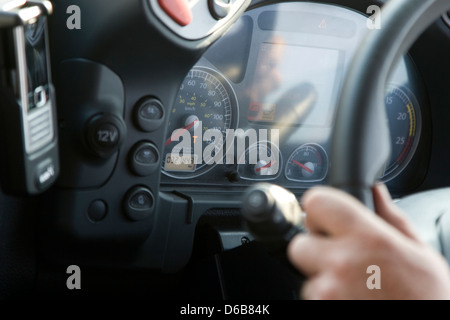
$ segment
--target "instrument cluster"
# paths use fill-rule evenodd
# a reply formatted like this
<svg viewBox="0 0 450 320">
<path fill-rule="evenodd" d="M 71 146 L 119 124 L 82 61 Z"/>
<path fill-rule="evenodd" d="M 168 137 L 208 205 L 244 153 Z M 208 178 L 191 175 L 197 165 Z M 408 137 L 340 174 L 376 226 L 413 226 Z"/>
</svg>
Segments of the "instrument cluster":
<svg viewBox="0 0 450 320">
<path fill-rule="evenodd" d="M 308 188 L 316 184 L 326 184 L 328 170 L 333 163 L 329 156 L 331 136 L 341 87 L 353 56 L 367 32 L 376 32 L 368 28 L 367 17 L 355 11 L 332 5 L 309 3 L 280 3 L 249 10 L 225 36 L 218 40 L 201 58 L 185 77 L 170 112 L 168 132 L 162 157 L 162 185 L 185 184 L 248 185 L 255 181 L 269 181 L 291 188 Z M 380 181 L 389 182 L 405 174 L 418 149 L 423 126 L 427 126 L 426 115 L 427 102 L 422 93 L 420 81 L 411 58 L 406 55 L 401 59 L 386 85 L 384 103 L 391 136 L 391 156 L 380 175 Z"/>
</svg>

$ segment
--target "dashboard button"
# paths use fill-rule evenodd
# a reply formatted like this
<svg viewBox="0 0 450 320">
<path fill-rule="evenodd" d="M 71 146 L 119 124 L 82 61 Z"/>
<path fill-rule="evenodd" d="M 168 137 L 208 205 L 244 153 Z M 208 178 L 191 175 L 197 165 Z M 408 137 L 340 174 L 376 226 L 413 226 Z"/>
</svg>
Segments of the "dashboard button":
<svg viewBox="0 0 450 320">
<path fill-rule="evenodd" d="M 152 215 L 154 208 L 154 198 L 152 193 L 147 187 L 140 187 L 135 187 L 129 191 L 125 197 L 124 204 L 125 202 L 125 210 L 128 217 L 132 220 L 138 221 L 146 219 Z"/>
<path fill-rule="evenodd" d="M 147 102 L 141 105 L 139 109 L 139 117 L 150 120 L 158 120 L 162 118 L 163 112 L 160 103 L 153 101 L 147 101 Z"/>
<path fill-rule="evenodd" d="M 157 157 L 155 153 L 153 148 L 145 147 L 143 148 L 141 148 L 135 155 L 135 161 L 140 164 L 152 164 L 156 163 L 157 159 Z"/>
<path fill-rule="evenodd" d="M 98 222 L 102 220 L 106 217 L 107 213 L 107 207 L 106 203 L 102 200 L 95 200 L 89 205 L 88 210 L 88 218 L 93 222 Z"/>
<path fill-rule="evenodd" d="M 130 157 L 130 164 L 132 169 L 137 175 L 142 176 L 147 176 L 149 175 L 159 168 L 159 162 L 160 156 L 157 148 L 152 143 L 148 142 L 140 142 L 133 148 Z"/>
<path fill-rule="evenodd" d="M 188 0 L 158 0 L 159 5 L 170 18 L 174 21 L 181 26 L 186 26 L 191 23 L 193 18 L 192 13 Z"/>
<path fill-rule="evenodd" d="M 140 192 L 133 195 L 129 202 L 130 207 L 135 210 L 144 210 L 148 209 L 152 207 L 152 199 L 149 194 L 149 193 L 141 191 Z"/>
<path fill-rule="evenodd" d="M 158 99 L 151 97 L 147 97 L 142 99 L 137 103 L 135 108 L 134 113 L 135 120 L 139 129 L 145 132 L 150 132 L 155 130 L 159 128 L 163 124 L 164 118 L 164 107 L 162 103 Z"/>
</svg>

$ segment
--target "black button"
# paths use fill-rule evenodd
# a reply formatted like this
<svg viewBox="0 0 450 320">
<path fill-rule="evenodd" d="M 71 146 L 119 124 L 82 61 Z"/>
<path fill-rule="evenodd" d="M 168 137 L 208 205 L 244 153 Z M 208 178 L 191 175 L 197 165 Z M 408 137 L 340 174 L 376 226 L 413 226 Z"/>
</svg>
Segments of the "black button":
<svg viewBox="0 0 450 320">
<path fill-rule="evenodd" d="M 138 163 L 145 164 L 153 164 L 157 162 L 158 158 L 157 154 L 155 152 L 155 148 L 146 146 L 140 149 L 139 149 L 135 156 L 135 158 Z"/>
<path fill-rule="evenodd" d="M 159 153 L 157 148 L 152 143 L 148 142 L 138 142 L 132 150 L 130 157 L 130 165 L 132 169 L 137 175 L 142 176 L 148 176 L 159 168 Z"/>
<path fill-rule="evenodd" d="M 149 100 L 142 104 L 139 109 L 139 116 L 143 118 L 144 119 L 153 120 L 157 120 L 161 119 L 163 115 L 163 111 L 160 103 L 155 100 Z"/>
<path fill-rule="evenodd" d="M 134 112 L 135 116 L 135 121 L 137 125 L 142 131 L 149 132 L 153 131 L 159 128 L 163 124 L 164 118 L 164 107 L 162 103 L 158 99 L 151 97 L 147 97 L 142 99 L 137 103 Z"/>
<path fill-rule="evenodd" d="M 107 206 L 105 202 L 101 200 L 95 200 L 89 205 L 88 210 L 88 216 L 90 220 L 94 222 L 98 222 L 104 219 L 107 214 Z"/>
<path fill-rule="evenodd" d="M 151 196 L 148 192 L 144 190 L 145 191 L 140 191 L 132 196 L 129 202 L 129 204 L 132 209 L 140 210 L 144 210 L 149 209 L 153 206 L 153 200 Z"/>
<path fill-rule="evenodd" d="M 128 217 L 133 220 L 137 221 L 147 219 L 153 213 L 154 207 L 154 198 L 152 192 L 148 188 L 139 186 L 135 187 L 128 192 L 124 199 L 125 211 Z"/>
</svg>

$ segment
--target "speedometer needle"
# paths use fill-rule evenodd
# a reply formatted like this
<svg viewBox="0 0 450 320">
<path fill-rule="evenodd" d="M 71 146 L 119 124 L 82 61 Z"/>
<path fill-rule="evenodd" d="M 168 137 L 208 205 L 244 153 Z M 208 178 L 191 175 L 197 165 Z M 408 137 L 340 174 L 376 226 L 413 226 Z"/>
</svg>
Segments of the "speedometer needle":
<svg viewBox="0 0 450 320">
<path fill-rule="evenodd" d="M 299 162 L 294 159 L 292 159 L 292 163 L 293 162 L 298 166 L 305 170 L 311 174 L 313 174 L 313 170 L 307 167 L 303 164 Z"/>
<path fill-rule="evenodd" d="M 278 161 L 272 161 L 270 162 L 264 166 L 259 168 L 256 168 L 257 173 L 258 172 L 262 171 L 262 170 L 270 167 L 276 163 Z"/>
<path fill-rule="evenodd" d="M 178 132 L 172 139 L 172 135 L 165 143 L 165 146 L 169 145 L 169 144 L 175 140 L 176 140 L 186 131 L 190 130 L 195 124 L 195 123 L 199 121 L 196 119 L 188 125 L 183 128 L 179 128 L 180 132 Z"/>
</svg>

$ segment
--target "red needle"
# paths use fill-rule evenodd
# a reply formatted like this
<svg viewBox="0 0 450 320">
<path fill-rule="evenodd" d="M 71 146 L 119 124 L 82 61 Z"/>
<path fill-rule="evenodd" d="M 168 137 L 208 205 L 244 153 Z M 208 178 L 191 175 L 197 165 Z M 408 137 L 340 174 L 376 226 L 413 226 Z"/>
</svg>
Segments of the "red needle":
<svg viewBox="0 0 450 320">
<path fill-rule="evenodd" d="M 180 129 L 181 131 L 173 137 L 174 139 L 172 140 L 172 137 L 168 139 L 165 143 L 165 146 L 169 145 L 172 141 L 177 140 L 184 132 L 185 131 L 187 131 L 193 127 L 198 120 L 194 120 L 193 122 L 183 128 Z"/>
<path fill-rule="evenodd" d="M 269 168 L 270 167 L 276 163 L 276 161 L 271 162 L 273 161 L 270 162 L 266 165 L 262 167 L 256 169 L 257 172 L 259 172 L 263 169 Z"/>
<path fill-rule="evenodd" d="M 292 161 L 297 165 L 311 174 L 313 174 L 313 170 L 307 167 L 303 164 L 299 162 L 294 159 Z"/>
</svg>

